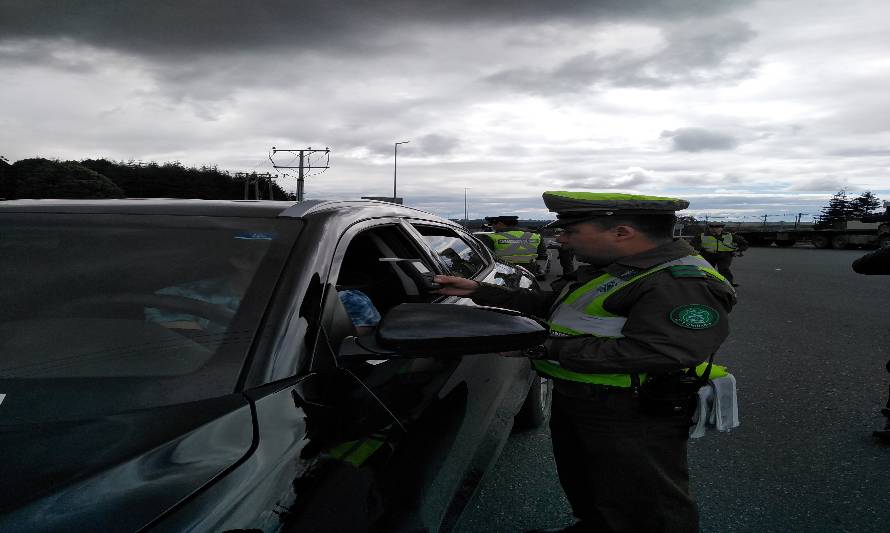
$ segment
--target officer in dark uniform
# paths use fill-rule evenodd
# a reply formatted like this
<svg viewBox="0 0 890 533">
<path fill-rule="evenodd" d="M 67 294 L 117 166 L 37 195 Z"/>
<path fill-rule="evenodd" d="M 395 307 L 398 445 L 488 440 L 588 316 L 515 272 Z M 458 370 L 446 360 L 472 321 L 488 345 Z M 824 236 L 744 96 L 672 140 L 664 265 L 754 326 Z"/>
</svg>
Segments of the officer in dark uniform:
<svg viewBox="0 0 890 533">
<path fill-rule="evenodd" d="M 689 492 L 686 448 L 696 387 L 680 387 L 690 379 L 684 370 L 701 364 L 714 354 L 729 333 L 727 315 L 736 301 L 732 286 L 685 242 L 671 238 L 676 212 L 689 204 L 679 199 L 621 194 L 555 191 L 543 193 L 545 204 L 558 215 L 557 225 L 566 229 L 557 239 L 574 250 L 583 265 L 576 272 L 576 281 L 564 278 L 553 283 L 553 292 L 510 289 L 451 276 L 437 276 L 441 294 L 470 297 L 479 304 L 510 308 L 549 319 L 551 335 L 543 351 L 529 355 L 538 371 L 555 379 L 550 427 L 559 478 L 578 521 L 574 525 L 551 531 L 697 532 L 699 512 Z M 653 394 L 658 391 L 677 390 L 676 394 Z"/>
<path fill-rule="evenodd" d="M 890 275 L 890 248 L 883 248 L 878 250 L 864 255 L 853 262 L 851 266 L 854 271 L 860 274 L 871 275 Z M 890 395 L 888 395 L 888 399 L 885 406 L 881 411 L 886 418 L 884 429 L 873 432 L 874 437 L 884 441 L 890 443 Z M 890 373 L 890 360 L 888 360 L 885 368 Z"/>
<path fill-rule="evenodd" d="M 490 248 L 499 259 L 507 263 L 521 265 L 527 268 L 537 275 L 544 275 L 535 260 L 547 258 L 546 244 L 540 233 L 529 229 L 518 227 L 518 216 L 502 216 L 484 217 L 492 229 L 492 233 L 478 235 L 482 241 Z"/>
<path fill-rule="evenodd" d="M 738 286 L 734 281 L 733 275 L 730 269 L 733 257 L 740 254 L 748 248 L 748 243 L 743 237 L 724 231 L 725 224 L 721 222 L 709 222 L 706 231 L 695 237 L 691 243 L 694 248 L 725 277 L 729 280 L 734 287 Z"/>
<path fill-rule="evenodd" d="M 570 275 L 575 269 L 574 265 L 575 257 L 574 251 L 567 246 L 560 245 L 558 249 L 558 258 L 562 271 L 562 275 Z"/>
</svg>

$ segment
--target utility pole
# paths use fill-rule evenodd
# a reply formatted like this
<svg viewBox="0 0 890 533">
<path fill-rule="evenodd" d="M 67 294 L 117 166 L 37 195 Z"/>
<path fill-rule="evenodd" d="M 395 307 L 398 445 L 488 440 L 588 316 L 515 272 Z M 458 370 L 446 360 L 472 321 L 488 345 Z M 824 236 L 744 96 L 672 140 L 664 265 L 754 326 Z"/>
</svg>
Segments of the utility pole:
<svg viewBox="0 0 890 533">
<path fill-rule="evenodd" d="M 764 227 L 767 225 L 767 218 L 770 217 L 781 216 L 777 214 L 764 214 L 763 216 L 762 214 L 763 222 L 764 223 L 762 223 Z"/>
<path fill-rule="evenodd" d="M 304 179 L 312 170 L 316 169 L 324 171 L 329 168 L 330 149 L 311 149 L 311 147 L 304 149 L 278 149 L 273 146 L 269 158 L 275 169 L 298 169 L 297 189 L 296 193 L 297 201 L 304 201 Z M 279 152 L 286 152 L 296 154 L 293 161 L 298 159 L 298 165 L 279 165 L 273 160 L 273 156 Z M 324 164 L 313 164 L 311 160 L 314 153 L 320 153 L 324 159 Z"/>
<path fill-rule="evenodd" d="M 467 196 L 467 192 L 468 188 L 464 187 L 464 205 L 465 209 L 464 226 L 465 230 L 468 226 L 468 217 Z"/>
<path fill-rule="evenodd" d="M 269 199 L 273 199 L 273 187 L 272 182 L 273 176 L 269 173 L 265 173 L 259 174 L 255 172 L 250 173 L 242 172 L 236 172 L 233 177 L 237 178 L 244 179 L 244 200 L 250 200 L 250 186 L 253 185 L 254 189 L 254 199 L 258 200 L 262 199 L 260 195 L 260 182 L 265 179 L 269 184 Z"/>
<path fill-rule="evenodd" d="M 798 229 L 799 224 L 802 216 L 804 215 L 808 215 L 808 213 L 797 213 L 796 221 L 795 225 L 795 229 Z"/>
<path fill-rule="evenodd" d="M 393 186 L 393 202 L 396 202 L 397 194 L 396 188 L 397 180 L 397 157 L 398 145 L 410 143 L 410 141 L 402 141 L 394 143 L 394 163 Z"/>
</svg>

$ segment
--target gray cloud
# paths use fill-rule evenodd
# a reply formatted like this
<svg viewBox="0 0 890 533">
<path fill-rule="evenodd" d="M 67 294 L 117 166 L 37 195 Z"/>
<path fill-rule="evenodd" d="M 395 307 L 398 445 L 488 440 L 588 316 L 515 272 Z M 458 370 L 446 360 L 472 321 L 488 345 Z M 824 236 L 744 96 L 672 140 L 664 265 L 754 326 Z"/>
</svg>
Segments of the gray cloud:
<svg viewBox="0 0 890 533">
<path fill-rule="evenodd" d="M 207 52 L 261 50 L 298 46 L 318 49 L 333 48 L 367 53 L 388 44 L 384 36 L 392 29 L 428 22 L 461 26 L 466 24 L 490 26 L 557 20 L 594 20 L 602 18 L 654 18 L 665 20 L 719 13 L 737 8 L 740 2 L 731 0 L 647 0 L 599 1 L 552 0 L 545 6 L 534 0 L 501 0 L 497 1 L 455 0 L 435 2 L 418 2 L 411 0 L 350 1 L 302 0 L 271 0 L 248 2 L 237 0 L 61 0 L 0 0 L 0 39 L 71 38 L 97 46 L 148 54 L 191 56 Z"/>
<path fill-rule="evenodd" d="M 845 187 L 847 180 L 836 176 L 824 176 L 805 180 L 795 183 L 786 189 L 790 191 L 813 192 L 835 192 Z"/>
<path fill-rule="evenodd" d="M 571 189 L 604 190 L 632 190 L 642 185 L 651 184 L 656 180 L 653 171 L 638 167 L 631 167 L 615 176 L 607 177 L 601 177 L 576 175 L 544 176 L 546 181 L 559 183 L 560 187 Z"/>
<path fill-rule="evenodd" d="M 859 147 L 855 148 L 847 148 L 832 150 L 828 154 L 843 157 L 879 157 L 883 158 L 890 157 L 890 149 L 886 148 L 870 147 Z"/>
<path fill-rule="evenodd" d="M 748 25 L 736 20 L 720 19 L 672 25 L 660 23 L 665 44 L 656 50 L 646 53 L 623 51 L 606 54 L 594 51 L 574 57 L 552 68 L 546 69 L 515 68 L 503 70 L 487 77 L 486 82 L 532 93 L 577 92 L 602 86 L 622 87 L 663 88 L 676 85 L 693 85 L 733 82 L 754 76 L 759 63 L 752 59 L 735 59 L 734 56 L 742 46 L 752 40 L 756 34 Z"/>
<path fill-rule="evenodd" d="M 419 155 L 428 156 L 447 155 L 453 153 L 460 145 L 459 139 L 452 137 L 436 134 L 428 134 L 420 138 L 414 148 Z"/>
<path fill-rule="evenodd" d="M 70 41 L 66 39 L 59 42 L 50 43 L 34 39 L 30 39 L 13 43 L 2 44 L 2 38 L 0 38 L 0 64 L 9 67 L 25 67 L 36 65 L 71 74 L 84 74 L 96 71 L 97 66 L 93 58 L 84 57 L 70 52 Z"/>
<path fill-rule="evenodd" d="M 712 131 L 701 128 L 681 128 L 674 130 L 667 130 L 662 132 L 660 136 L 662 138 L 671 139 L 673 150 L 680 151 L 695 152 L 715 150 L 730 150 L 734 148 L 738 145 L 738 140 L 731 136 L 720 132 Z"/>
</svg>

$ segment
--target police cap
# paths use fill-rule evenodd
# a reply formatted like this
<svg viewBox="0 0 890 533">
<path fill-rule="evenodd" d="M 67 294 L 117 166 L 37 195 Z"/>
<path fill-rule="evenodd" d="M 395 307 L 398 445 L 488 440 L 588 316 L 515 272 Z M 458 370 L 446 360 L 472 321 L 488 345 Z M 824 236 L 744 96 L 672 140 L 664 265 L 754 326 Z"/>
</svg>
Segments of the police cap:
<svg viewBox="0 0 890 533">
<path fill-rule="evenodd" d="M 550 211 L 557 213 L 557 221 L 547 225 L 553 227 L 560 227 L 605 216 L 622 215 L 671 214 L 688 207 L 689 201 L 676 198 L 618 193 L 577 192 L 563 191 L 548 191 L 543 194 L 543 201 Z"/>
<path fill-rule="evenodd" d="M 518 216 L 510 216 L 503 215 L 497 216 L 485 217 L 485 220 L 491 224 L 500 222 L 509 225 L 517 225 L 519 218 Z"/>
</svg>

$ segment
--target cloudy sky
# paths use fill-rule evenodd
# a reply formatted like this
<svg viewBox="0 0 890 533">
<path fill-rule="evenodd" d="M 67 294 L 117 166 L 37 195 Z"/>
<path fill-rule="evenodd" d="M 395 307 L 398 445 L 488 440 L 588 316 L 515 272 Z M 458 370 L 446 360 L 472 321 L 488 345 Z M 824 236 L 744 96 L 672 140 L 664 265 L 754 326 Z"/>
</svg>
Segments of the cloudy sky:
<svg viewBox="0 0 890 533">
<path fill-rule="evenodd" d="M 765 214 L 792 220 L 798 213 L 814 214 L 842 187 L 855 196 L 867 189 L 890 201 L 890 3 L 879 0 L 548 0 L 343 1 L 119 0 L 0 0 L 0 154 L 11 161 L 35 156 L 75 160 L 94 158 L 215 165 L 222 169 L 278 173 L 269 158 L 271 148 L 330 148 L 330 169 L 306 180 L 306 198 L 347 198 L 392 195 L 394 142 L 400 140 L 397 191 L 407 203 L 447 217 L 463 218 L 465 188 L 471 217 L 516 213 L 525 218 L 552 218 L 540 201 L 543 190 L 619 191 L 678 196 L 692 201 L 688 214 L 750 221 Z M 280 166 L 294 163 L 281 152 L 273 160 Z M 295 179 L 283 176 L 279 184 L 293 191 Z"/>
</svg>

